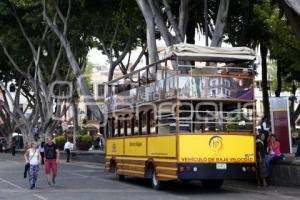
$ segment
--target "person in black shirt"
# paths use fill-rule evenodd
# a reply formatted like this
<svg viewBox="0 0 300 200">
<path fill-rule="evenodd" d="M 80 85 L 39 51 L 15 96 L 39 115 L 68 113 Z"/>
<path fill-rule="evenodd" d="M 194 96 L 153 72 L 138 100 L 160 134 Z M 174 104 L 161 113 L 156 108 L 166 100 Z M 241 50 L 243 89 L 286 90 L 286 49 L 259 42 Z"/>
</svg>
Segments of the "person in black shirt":
<svg viewBox="0 0 300 200">
<path fill-rule="evenodd" d="M 55 184 L 55 179 L 57 175 L 57 165 L 60 157 L 59 150 L 53 142 L 53 141 L 52 137 L 48 137 L 47 144 L 46 143 L 44 147 L 45 151 L 45 172 L 47 176 L 47 180 L 49 185 L 51 185 L 51 171 L 52 173 L 52 183 Z"/>
<path fill-rule="evenodd" d="M 256 141 L 256 150 L 257 168 L 257 174 L 258 186 L 267 186 L 266 177 L 267 177 L 267 173 L 265 164 L 265 160 L 266 152 L 264 144 L 265 136 L 266 135 L 262 132 L 261 132 L 258 137 Z"/>
</svg>

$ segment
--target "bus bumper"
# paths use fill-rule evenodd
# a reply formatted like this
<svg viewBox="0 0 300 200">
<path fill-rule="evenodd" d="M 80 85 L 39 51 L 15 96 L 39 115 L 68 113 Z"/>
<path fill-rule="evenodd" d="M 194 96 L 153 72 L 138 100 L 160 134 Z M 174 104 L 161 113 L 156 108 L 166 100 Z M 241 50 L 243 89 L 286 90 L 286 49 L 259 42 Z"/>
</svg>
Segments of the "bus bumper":
<svg viewBox="0 0 300 200">
<path fill-rule="evenodd" d="M 195 164 L 186 163 L 182 164 L 178 164 L 178 179 L 183 180 L 193 180 L 216 179 L 252 179 L 256 177 L 256 167 L 255 163 L 245 163 L 247 164 L 239 163 L 221 163 L 199 164 Z"/>
</svg>

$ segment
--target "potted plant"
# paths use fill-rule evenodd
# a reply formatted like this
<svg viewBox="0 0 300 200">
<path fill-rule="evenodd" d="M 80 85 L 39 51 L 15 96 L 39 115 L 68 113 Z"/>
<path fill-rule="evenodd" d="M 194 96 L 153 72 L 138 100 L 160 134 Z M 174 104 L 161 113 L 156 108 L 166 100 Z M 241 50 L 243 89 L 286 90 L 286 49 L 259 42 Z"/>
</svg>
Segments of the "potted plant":
<svg viewBox="0 0 300 200">
<path fill-rule="evenodd" d="M 55 137 L 55 141 L 56 145 L 59 150 L 63 150 L 64 149 L 64 145 L 66 141 L 65 142 L 65 137 L 61 135 L 62 136 L 59 136 Z"/>
<path fill-rule="evenodd" d="M 80 150 L 86 151 L 90 149 L 92 145 L 92 136 L 87 133 L 88 132 L 84 130 L 82 131 L 81 131 L 79 135 L 76 138 L 76 145 L 79 151 Z"/>
</svg>

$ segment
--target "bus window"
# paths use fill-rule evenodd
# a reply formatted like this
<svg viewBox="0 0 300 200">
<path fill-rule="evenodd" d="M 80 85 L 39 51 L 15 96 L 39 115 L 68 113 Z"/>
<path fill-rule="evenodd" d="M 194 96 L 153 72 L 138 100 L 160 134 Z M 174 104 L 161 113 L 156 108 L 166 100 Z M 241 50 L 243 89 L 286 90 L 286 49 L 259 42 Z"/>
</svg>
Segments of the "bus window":
<svg viewBox="0 0 300 200">
<path fill-rule="evenodd" d="M 142 135 L 142 126 L 143 116 L 143 112 L 141 112 L 139 113 L 138 122 L 138 135 Z"/>
<path fill-rule="evenodd" d="M 193 119 L 193 111 L 192 104 L 190 103 L 182 103 L 184 104 L 180 106 L 179 111 L 179 132 L 184 132 L 188 133 L 192 131 Z"/>
<path fill-rule="evenodd" d="M 110 123 L 111 119 L 109 117 L 107 120 L 105 131 L 106 137 L 111 137 L 110 133 L 111 135 L 111 128 L 110 130 L 111 126 L 110 128 L 111 124 L 111 121 Z"/>
<path fill-rule="evenodd" d="M 124 123 L 125 122 L 124 124 L 125 136 L 130 135 L 131 135 L 131 119 L 129 115 L 127 115 L 126 114 L 125 119 Z"/>
<path fill-rule="evenodd" d="M 147 129 L 147 123 L 148 125 L 147 120 L 147 112 L 142 112 L 142 121 L 141 119 L 142 124 L 141 122 L 142 132 L 141 131 L 142 135 L 147 135 L 148 134 Z"/>
<path fill-rule="evenodd" d="M 136 113 L 134 116 L 134 125 L 133 123 L 134 127 L 134 135 L 139 135 L 140 134 L 139 123 L 139 116 L 137 117 Z"/>
<path fill-rule="evenodd" d="M 253 107 L 251 104 L 247 105 L 246 104 L 242 105 L 241 103 L 236 103 L 234 104 L 224 105 L 224 129 L 227 131 L 252 131 L 253 129 Z"/>
<path fill-rule="evenodd" d="M 135 120 L 136 116 L 135 118 L 135 113 L 132 113 L 132 115 L 130 121 L 130 135 L 134 135 L 135 133 Z"/>
<path fill-rule="evenodd" d="M 111 123 L 111 129 L 112 133 L 111 131 L 112 137 L 118 136 L 117 135 L 117 126 L 115 118 L 112 118 Z"/>
<path fill-rule="evenodd" d="M 216 117 L 218 117 L 218 105 L 214 103 L 210 103 L 206 104 L 198 102 L 195 102 L 194 105 L 194 109 L 193 124 L 192 131 L 195 132 L 213 132 L 218 130 L 216 127 L 218 120 Z"/>
<path fill-rule="evenodd" d="M 171 133 L 175 133 L 176 131 L 176 115 L 171 105 L 166 105 L 168 106 L 163 106 L 158 108 L 157 119 L 158 123 L 157 124 L 158 130 L 158 134 Z"/>
<path fill-rule="evenodd" d="M 149 123 L 149 127 L 150 131 L 149 129 L 150 134 L 156 134 L 156 121 L 155 112 L 152 110 L 150 110 L 149 113 L 149 121 L 148 119 Z"/>
<path fill-rule="evenodd" d="M 123 122 L 122 124 L 121 117 L 122 116 L 118 116 L 117 123 L 117 135 L 120 136 L 122 135 L 122 130 L 123 132 L 122 128 Z"/>
</svg>

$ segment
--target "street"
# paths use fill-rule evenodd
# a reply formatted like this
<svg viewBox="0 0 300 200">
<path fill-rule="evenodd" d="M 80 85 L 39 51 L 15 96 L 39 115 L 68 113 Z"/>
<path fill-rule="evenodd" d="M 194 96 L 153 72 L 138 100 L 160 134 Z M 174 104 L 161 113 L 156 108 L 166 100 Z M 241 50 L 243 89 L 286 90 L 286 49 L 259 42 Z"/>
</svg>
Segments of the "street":
<svg viewBox="0 0 300 200">
<path fill-rule="evenodd" d="M 56 185 L 48 186 L 46 180 L 43 167 L 41 168 L 36 188 L 33 190 L 28 189 L 28 179 L 23 180 L 23 172 L 24 164 L 22 155 L 18 155 L 13 157 L 9 154 L 0 153 L 0 200 L 31 200 L 35 199 L 40 200 L 67 200 L 82 199 L 86 200 L 99 199 L 123 200 L 128 199 L 132 200 L 161 199 L 170 199 L 174 200 L 181 199 L 244 199 L 257 199 L 299 199 L 300 195 L 299 188 L 278 187 L 272 186 L 265 188 L 257 188 L 253 182 L 251 183 L 235 181 L 226 181 L 221 190 L 206 190 L 198 182 L 186 184 L 180 183 L 171 183 L 166 186 L 165 190 L 161 191 L 156 191 L 152 189 L 149 181 L 140 179 L 126 177 L 126 180 L 122 182 L 115 180 L 114 176 L 104 173 L 104 168 L 103 164 L 76 162 L 67 163 L 62 159 L 59 164 L 59 172 Z"/>
</svg>

